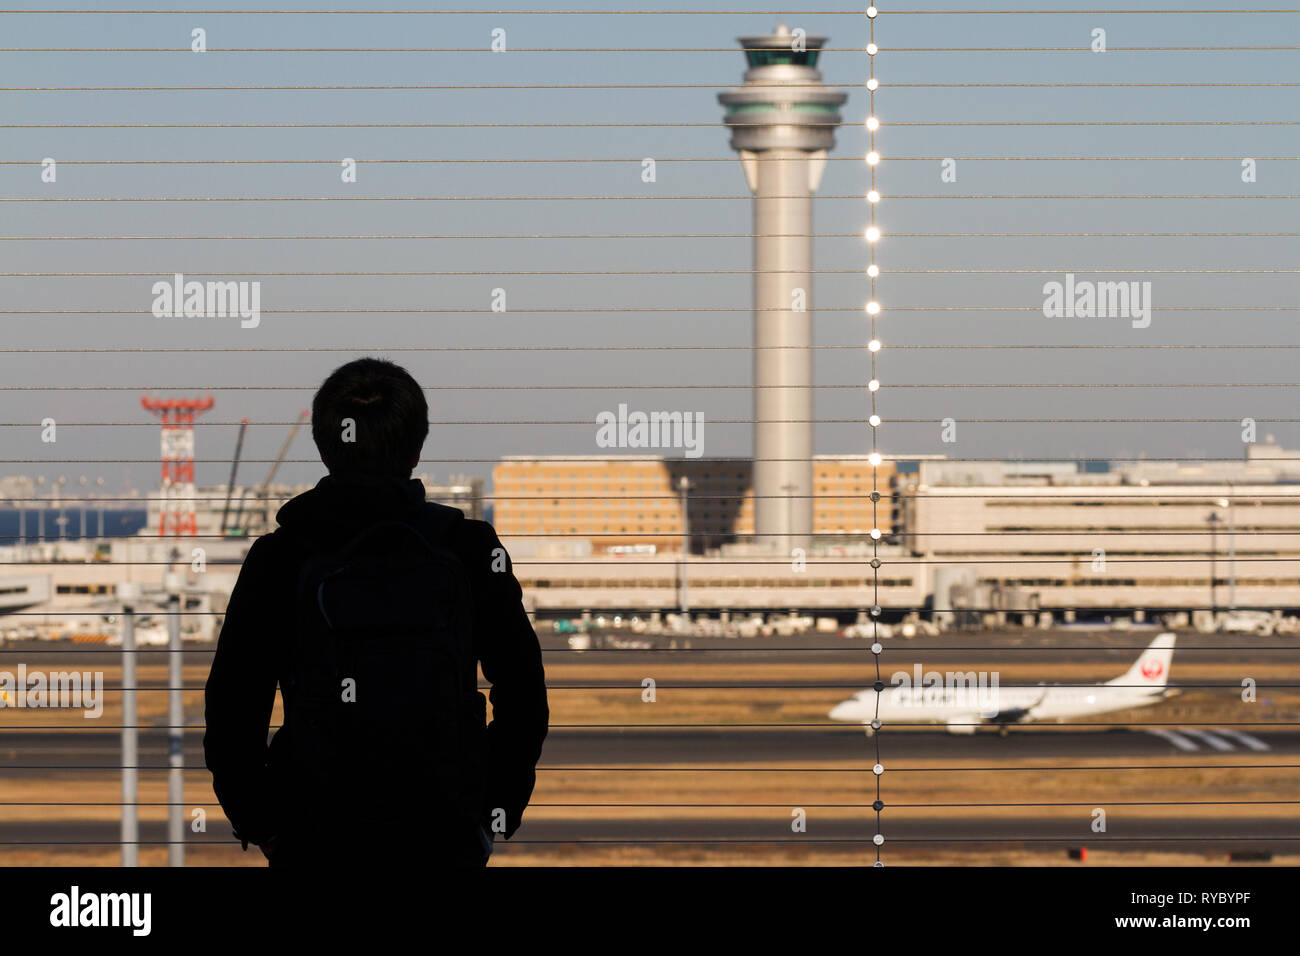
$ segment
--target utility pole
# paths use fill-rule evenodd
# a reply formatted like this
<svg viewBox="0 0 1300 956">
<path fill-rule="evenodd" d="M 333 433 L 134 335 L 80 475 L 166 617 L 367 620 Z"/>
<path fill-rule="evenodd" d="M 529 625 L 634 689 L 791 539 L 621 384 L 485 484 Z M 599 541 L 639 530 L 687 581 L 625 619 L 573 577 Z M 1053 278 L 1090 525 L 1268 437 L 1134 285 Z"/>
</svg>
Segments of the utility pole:
<svg viewBox="0 0 1300 956">
<path fill-rule="evenodd" d="M 679 478 L 678 486 L 681 504 L 682 539 L 681 543 L 682 559 L 680 575 L 680 607 L 683 615 L 689 614 L 688 565 L 690 550 L 690 534 L 688 504 L 688 492 L 691 486 L 688 478 L 684 475 Z"/>
<path fill-rule="evenodd" d="M 133 582 L 119 582 L 116 587 L 116 595 L 122 606 L 121 630 L 122 638 L 121 812 L 121 858 L 123 867 L 138 867 L 138 735 L 136 711 L 136 681 L 134 619 L 135 608 L 140 598 L 140 586 Z"/>
<path fill-rule="evenodd" d="M 1210 601 L 1212 620 L 1217 622 L 1217 526 L 1221 519 L 1216 512 L 1211 512 L 1207 519 L 1210 530 Z"/>
<path fill-rule="evenodd" d="M 1228 607 L 1230 611 L 1235 610 L 1236 587 L 1235 564 L 1235 491 L 1232 481 L 1228 482 L 1229 494 L 1227 501 L 1227 505 L 1229 529 L 1229 584 Z"/>
<path fill-rule="evenodd" d="M 183 867 L 185 851 L 183 756 L 184 731 L 183 678 L 183 659 L 181 639 L 181 613 L 184 597 L 185 575 L 176 572 L 166 574 L 165 583 L 167 594 L 169 634 L 169 655 L 168 682 L 169 686 L 168 731 L 168 867 Z"/>
</svg>

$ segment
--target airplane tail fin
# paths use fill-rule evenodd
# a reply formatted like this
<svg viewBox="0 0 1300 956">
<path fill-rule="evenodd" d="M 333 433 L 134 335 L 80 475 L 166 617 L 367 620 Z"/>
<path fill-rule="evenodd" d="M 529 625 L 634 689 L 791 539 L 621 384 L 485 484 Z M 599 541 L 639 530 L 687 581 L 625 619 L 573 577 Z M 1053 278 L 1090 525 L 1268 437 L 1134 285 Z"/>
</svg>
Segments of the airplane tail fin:
<svg viewBox="0 0 1300 956">
<path fill-rule="evenodd" d="M 1167 685 L 1174 650 L 1175 634 L 1166 632 L 1158 635 L 1126 673 L 1108 682 L 1108 684 L 1135 687 L 1163 688 Z"/>
</svg>

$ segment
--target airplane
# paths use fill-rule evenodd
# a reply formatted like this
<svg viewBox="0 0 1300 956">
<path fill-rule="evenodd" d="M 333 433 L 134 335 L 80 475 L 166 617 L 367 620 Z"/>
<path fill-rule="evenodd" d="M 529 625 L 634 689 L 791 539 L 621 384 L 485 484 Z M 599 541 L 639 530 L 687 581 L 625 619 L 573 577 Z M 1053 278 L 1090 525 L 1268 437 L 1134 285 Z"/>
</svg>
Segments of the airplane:
<svg viewBox="0 0 1300 956">
<path fill-rule="evenodd" d="M 892 723 L 943 723 L 950 734 L 974 734 L 979 725 L 994 725 L 1005 736 L 1009 725 L 1047 719 L 1061 720 L 1151 705 L 1177 692 L 1167 688 L 1175 641 L 1173 632 L 1160 633 L 1125 674 L 1102 684 L 1075 686 L 998 686 L 997 678 L 981 680 L 974 672 L 921 675 L 919 664 L 915 682 L 906 671 L 894 676 L 893 685 L 879 692 L 868 688 L 835 706 L 828 715 L 835 720 L 863 723 L 869 737 L 877 726 Z"/>
</svg>

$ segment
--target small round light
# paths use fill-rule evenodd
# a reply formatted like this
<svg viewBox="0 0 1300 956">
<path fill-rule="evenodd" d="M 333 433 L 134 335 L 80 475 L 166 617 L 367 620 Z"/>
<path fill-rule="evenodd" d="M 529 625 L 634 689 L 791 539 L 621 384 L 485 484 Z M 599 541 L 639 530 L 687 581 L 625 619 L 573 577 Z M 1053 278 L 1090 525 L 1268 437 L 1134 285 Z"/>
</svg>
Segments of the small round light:
<svg viewBox="0 0 1300 956">
<path fill-rule="evenodd" d="M 872 278 L 878 277 L 880 271 L 878 266 L 873 263 L 867 267 L 867 275 Z"/>
<path fill-rule="evenodd" d="M 869 91 L 875 91 L 879 86 L 879 80 L 873 77 L 867 80 L 866 86 Z"/>
<path fill-rule="evenodd" d="M 878 12 L 876 7 L 872 6 L 869 6 L 866 11 L 868 18 L 874 19 L 877 15 Z"/>
<path fill-rule="evenodd" d="M 877 315 L 880 311 L 880 304 L 873 300 L 866 303 L 866 312 L 871 315 Z"/>
<path fill-rule="evenodd" d="M 874 243 L 879 239 L 881 234 L 879 229 L 874 226 L 869 226 L 865 232 L 865 237 L 868 242 Z"/>
<path fill-rule="evenodd" d="M 868 202 L 874 204 L 880 202 L 880 195 L 878 191 L 873 189 L 874 190 L 869 191 L 866 198 Z"/>
<path fill-rule="evenodd" d="M 867 118 L 866 123 L 866 128 L 869 130 L 874 131 L 878 129 L 880 125 L 878 118 L 872 116 Z"/>
<path fill-rule="evenodd" d="M 882 459 L 879 453 L 874 452 L 869 455 L 869 463 L 873 466 L 880 466 Z"/>
<path fill-rule="evenodd" d="M 870 532 L 871 538 L 876 540 L 880 539 L 881 535 L 881 531 L 877 528 L 873 528 Z"/>
<path fill-rule="evenodd" d="M 884 768 L 882 764 L 876 763 L 873 767 L 873 773 L 878 776 L 884 773 Z"/>
<path fill-rule="evenodd" d="M 880 384 L 878 380 L 872 379 L 868 384 L 869 391 L 874 392 L 879 390 Z"/>
<path fill-rule="evenodd" d="M 867 154 L 866 159 L 867 164 L 873 166 L 877 165 L 880 160 L 879 154 L 873 150 Z"/>
<path fill-rule="evenodd" d="M 878 46 L 873 42 L 867 44 L 866 49 L 867 55 L 874 56 L 878 51 Z"/>
<path fill-rule="evenodd" d="M 881 423 L 881 418 L 877 415 L 874 414 L 870 416 L 869 421 L 870 426 L 874 428 L 879 426 Z"/>
<path fill-rule="evenodd" d="M 873 836 L 873 843 L 877 846 L 883 845 L 885 838 L 883 834 L 878 833 Z"/>
<path fill-rule="evenodd" d="M 872 339 L 868 345 L 869 351 L 873 352 L 878 352 L 882 346 L 881 347 L 881 342 L 877 339 Z"/>
</svg>

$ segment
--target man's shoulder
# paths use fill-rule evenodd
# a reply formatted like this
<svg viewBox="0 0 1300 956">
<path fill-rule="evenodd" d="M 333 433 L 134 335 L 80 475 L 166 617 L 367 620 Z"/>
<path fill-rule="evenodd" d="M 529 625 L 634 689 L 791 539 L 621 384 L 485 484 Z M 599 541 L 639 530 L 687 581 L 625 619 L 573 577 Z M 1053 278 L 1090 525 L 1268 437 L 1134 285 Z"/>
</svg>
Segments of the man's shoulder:
<svg viewBox="0 0 1300 956">
<path fill-rule="evenodd" d="M 466 517 L 460 509 L 434 502 L 425 502 L 423 506 L 424 531 L 455 552 L 476 557 L 501 547 L 496 531 L 488 521 Z M 302 535 L 299 529 L 281 526 L 257 538 L 244 559 L 259 564 L 266 562 L 279 562 L 303 557 L 303 547 L 312 543 Z"/>
<path fill-rule="evenodd" d="M 430 502 L 425 507 L 437 510 L 433 513 L 446 521 L 447 539 L 456 550 L 476 554 L 500 546 L 495 530 L 489 522 L 466 517 L 462 511 L 452 507 Z"/>
</svg>

